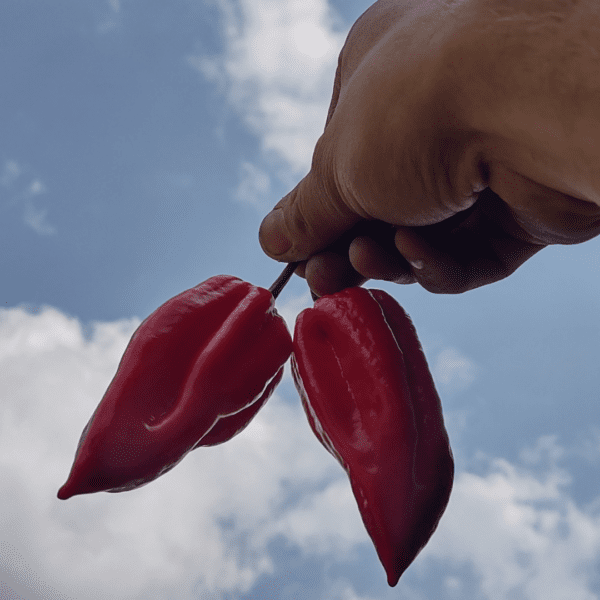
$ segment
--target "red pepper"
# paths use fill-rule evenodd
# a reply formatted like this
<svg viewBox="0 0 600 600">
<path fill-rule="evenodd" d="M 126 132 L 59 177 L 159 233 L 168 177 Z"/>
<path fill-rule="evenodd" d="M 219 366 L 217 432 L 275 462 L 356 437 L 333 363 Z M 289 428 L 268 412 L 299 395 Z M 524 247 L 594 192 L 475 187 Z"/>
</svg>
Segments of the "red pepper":
<svg viewBox="0 0 600 600">
<path fill-rule="evenodd" d="M 324 446 L 341 464 L 347 473 L 364 523 L 387 574 L 389 586 L 395 586 L 402 574 L 431 537 L 448 503 L 453 481 L 454 465 L 439 399 L 414 327 L 408 316 L 396 301 L 383 291 L 355 287 L 318 299 L 313 307 L 302 312 L 296 322 L 292 360 L 292 370 L 311 428 Z"/>
<path fill-rule="evenodd" d="M 269 291 L 230 276 L 215 276 L 169 300 L 143 321 L 132 337 L 120 363 L 116 374 L 82 434 L 69 477 L 57 494 L 61 500 L 75 495 L 103 491 L 117 492 L 129 490 L 145 485 L 171 469 L 196 447 L 219 444 L 230 439 L 246 426 L 269 397 L 282 377 L 284 365 L 291 353 L 292 339 L 284 321 L 274 308 L 274 300 L 295 266 L 291 264 Z"/>
</svg>

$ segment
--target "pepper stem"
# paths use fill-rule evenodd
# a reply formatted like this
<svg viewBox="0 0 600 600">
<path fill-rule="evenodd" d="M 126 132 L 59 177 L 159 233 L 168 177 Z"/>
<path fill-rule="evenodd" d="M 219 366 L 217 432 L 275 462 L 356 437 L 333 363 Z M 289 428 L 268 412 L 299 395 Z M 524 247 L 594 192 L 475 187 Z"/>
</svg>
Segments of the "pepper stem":
<svg viewBox="0 0 600 600">
<path fill-rule="evenodd" d="M 280 275 L 269 289 L 274 298 L 276 299 L 287 283 L 293 274 L 295 270 L 299 264 L 298 262 L 288 264 Z"/>
</svg>

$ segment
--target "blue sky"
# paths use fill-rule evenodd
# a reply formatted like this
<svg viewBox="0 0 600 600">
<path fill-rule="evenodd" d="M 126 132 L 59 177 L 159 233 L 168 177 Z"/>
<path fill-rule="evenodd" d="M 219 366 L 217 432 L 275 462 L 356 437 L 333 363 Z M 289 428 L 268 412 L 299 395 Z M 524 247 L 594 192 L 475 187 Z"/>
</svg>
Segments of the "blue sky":
<svg viewBox="0 0 600 600">
<path fill-rule="evenodd" d="M 371 2 L 312 0 L 59 0 L 4 0 L 0 7 L 0 246 L 0 481 L 0 597 L 13 600 L 194 599 L 413 600 L 592 600 L 600 597 L 600 411 L 598 407 L 600 308 L 600 241 L 543 250 L 506 280 L 459 296 L 436 296 L 418 287 L 368 282 L 393 294 L 414 319 L 438 387 L 456 461 L 456 480 L 450 504 L 433 539 L 392 590 L 361 523 L 345 474 L 310 432 L 288 370 L 276 393 L 248 429 L 228 444 L 191 453 L 177 468 L 146 487 L 128 493 L 79 496 L 62 503 L 55 495 L 68 474 L 79 435 L 110 381 L 130 335 L 142 319 L 169 298 L 217 273 L 230 274 L 269 287 L 281 266 L 263 255 L 257 240 L 258 225 L 266 213 L 309 169 L 313 146 L 323 129 L 338 55 L 350 26 Z M 277 302 L 291 330 L 296 314 L 311 303 L 304 280 L 295 276 Z"/>
</svg>

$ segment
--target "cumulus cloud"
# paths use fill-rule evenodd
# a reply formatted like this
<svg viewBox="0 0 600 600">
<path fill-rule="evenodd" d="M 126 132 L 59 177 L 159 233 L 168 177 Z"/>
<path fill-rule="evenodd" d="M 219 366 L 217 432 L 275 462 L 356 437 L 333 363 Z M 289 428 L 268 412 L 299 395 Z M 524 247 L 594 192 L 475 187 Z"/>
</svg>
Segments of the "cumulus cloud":
<svg viewBox="0 0 600 600">
<path fill-rule="evenodd" d="M 425 556 L 437 559 L 457 570 L 466 565 L 476 575 L 480 596 L 489 600 L 502 600 L 511 597 L 533 600 L 561 600 L 565 598 L 591 600 L 597 597 L 593 590 L 600 546 L 600 513 L 578 507 L 570 494 L 569 485 L 572 477 L 554 461 L 561 450 L 546 437 L 530 451 L 525 452 L 526 464 L 514 465 L 503 459 L 490 459 L 486 474 L 480 475 L 464 472 L 458 474 L 449 506 L 436 535 L 424 551 Z M 452 575 L 446 581 L 449 590 L 462 598 L 468 583 L 465 578 Z"/>
<path fill-rule="evenodd" d="M 324 452 L 307 427 L 299 402 L 292 408 L 274 397 L 245 432 L 227 444 L 190 454 L 175 470 L 144 488 L 124 494 L 100 494 L 75 498 L 61 503 L 55 493 L 68 474 L 79 435 L 115 372 L 120 357 L 139 319 L 93 324 L 87 337 L 79 321 L 48 306 L 35 313 L 19 308 L 0 310 L 0 477 L 3 482 L 3 518 L 0 522 L 0 538 L 14 550 L 0 554 L 0 570 L 11 572 L 19 585 L 27 586 L 30 571 L 72 597 L 90 600 L 103 597 L 148 598 L 192 597 L 192 590 L 218 594 L 220 590 L 247 591 L 261 574 L 272 572 L 273 564 L 266 547 L 273 537 L 263 534 L 273 512 L 296 496 L 299 486 L 317 487 L 336 465 L 322 460 Z"/>
<path fill-rule="evenodd" d="M 259 138 L 265 161 L 276 170 L 277 176 L 287 184 L 308 171 L 315 143 L 323 130 L 331 96 L 338 55 L 346 36 L 339 19 L 325 0 L 216 0 L 222 16 L 222 31 L 225 49 L 221 56 L 192 55 L 188 57 L 189 64 L 218 86 L 230 105 L 239 115 L 250 130 Z"/>
<path fill-rule="evenodd" d="M 353 588 L 351 565 L 360 560 L 362 567 L 380 569 L 361 520 L 344 471 L 313 437 L 298 400 L 288 403 L 276 394 L 244 432 L 225 445 L 193 451 L 172 471 L 147 486 L 131 492 L 80 496 L 61 503 L 55 495 L 68 474 L 79 435 L 113 376 L 124 349 L 140 319 L 126 319 L 110 323 L 95 323 L 86 328 L 76 319 L 46 305 L 33 312 L 22 307 L 0 310 L 0 478 L 3 483 L 0 559 L 1 578 L 27 598 L 100 600 L 104 598 L 145 599 L 236 597 L 251 590 L 260 577 L 276 577 L 279 558 L 271 548 L 275 540 L 282 540 L 308 558 L 318 558 L 347 569 L 347 575 L 327 578 L 329 599 L 367 599 Z M 579 507 L 570 493 L 570 476 L 560 464 L 565 454 L 554 438 L 547 436 L 523 452 L 519 464 L 492 458 L 479 473 L 458 472 L 450 504 L 432 541 L 411 568 L 418 580 L 427 581 L 434 573 L 442 578 L 449 598 L 468 598 L 465 589 L 476 584 L 478 597 L 494 600 L 520 596 L 529 600 L 591 600 L 593 579 L 600 547 L 600 517 L 596 509 Z M 292 320 L 308 299 L 291 299 L 281 308 Z M 395 593 L 410 599 L 422 597 L 402 579 Z M 475 584 L 464 576 L 465 564 L 476 577 Z"/>
</svg>

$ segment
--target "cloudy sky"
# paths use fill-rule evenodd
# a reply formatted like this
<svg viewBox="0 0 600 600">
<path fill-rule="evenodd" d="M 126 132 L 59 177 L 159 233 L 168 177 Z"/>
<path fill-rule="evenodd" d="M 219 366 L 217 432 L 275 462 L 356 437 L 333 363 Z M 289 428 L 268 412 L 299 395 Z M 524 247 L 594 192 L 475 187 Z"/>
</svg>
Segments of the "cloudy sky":
<svg viewBox="0 0 600 600">
<path fill-rule="evenodd" d="M 439 390 L 456 462 L 456 479 L 451 501 L 435 536 L 392 590 L 363 527 L 344 472 L 310 432 L 288 370 L 275 395 L 247 430 L 226 445 L 191 452 L 174 470 L 147 486 L 127 493 L 78 496 L 63 502 L 55 497 L 69 471 L 80 434 L 111 379 L 126 344 L 139 322 L 167 299 L 213 275 L 225 272 L 268 288 L 281 269 L 261 252 L 256 233 L 264 214 L 308 171 L 313 147 L 324 125 L 337 57 L 350 26 L 371 3 L 366 0 L 3 0 L 0 6 L 0 477 L 0 599 L 5 600 L 296 600 L 386 600 L 591 600 L 600 598 L 600 409 L 598 405 L 600 338 L 600 241 L 546 249 L 507 280 L 458 296 L 435 296 L 418 287 L 368 282 L 393 294 L 414 319 Z M 291 329 L 297 313 L 311 303 L 304 280 L 295 277 L 277 302 Z"/>
</svg>

